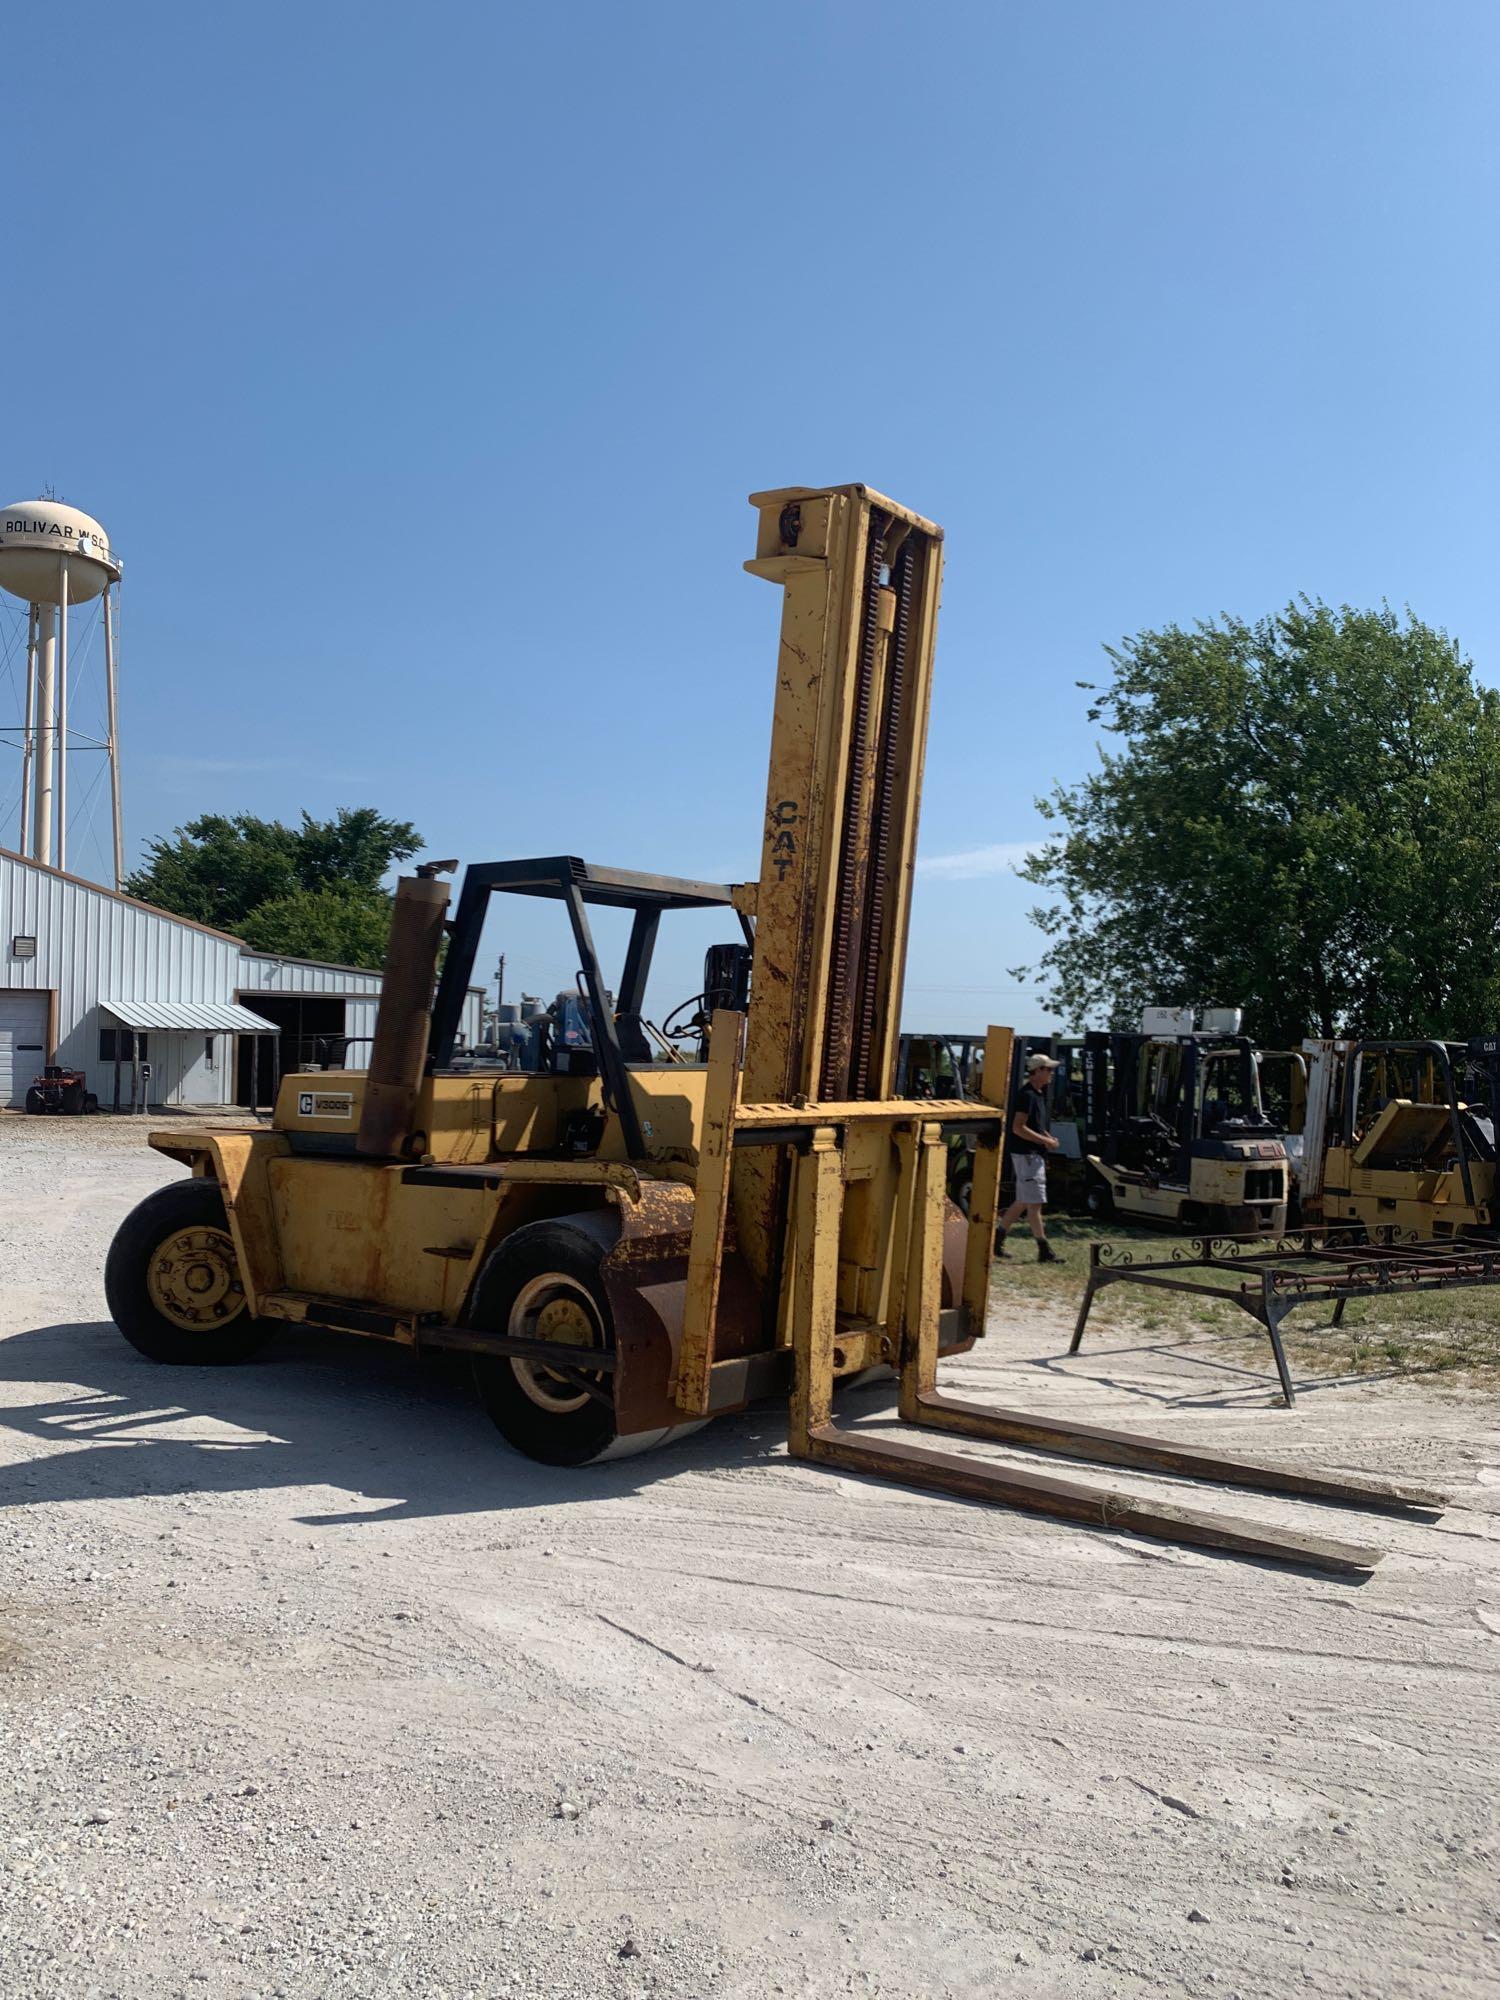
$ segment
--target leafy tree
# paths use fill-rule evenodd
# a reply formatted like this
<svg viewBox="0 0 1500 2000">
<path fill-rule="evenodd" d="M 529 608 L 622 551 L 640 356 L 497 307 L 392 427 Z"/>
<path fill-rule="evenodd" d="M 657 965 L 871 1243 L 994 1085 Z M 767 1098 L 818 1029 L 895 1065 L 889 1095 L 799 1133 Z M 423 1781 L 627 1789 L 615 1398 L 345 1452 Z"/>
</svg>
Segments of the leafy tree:
<svg viewBox="0 0 1500 2000">
<path fill-rule="evenodd" d="M 241 924 L 239 934 L 252 949 L 296 957 L 329 960 L 347 965 L 379 968 L 383 963 L 391 918 L 391 898 L 379 889 L 331 888 L 297 890 L 259 905 Z"/>
<path fill-rule="evenodd" d="M 1468 1034 L 1500 1025 L 1500 697 L 1477 684 L 1469 663 L 1448 635 L 1413 618 L 1301 600 L 1254 624 L 1234 619 L 1143 633 L 1108 652 L 1114 674 L 1089 715 L 1122 745 L 1104 749 L 1098 771 L 1038 804 L 1058 831 L 1029 856 L 1022 875 L 1057 898 L 1032 914 L 1050 942 L 1039 965 L 1050 1005 L 1074 1022 L 1103 1015 L 1127 1025 L 1143 1003 L 1246 1005 L 1249 1027 L 1265 1045 L 1298 1041 L 1303 1034 Z"/>
<path fill-rule="evenodd" d="M 138 898 L 242 937 L 257 948 L 373 966 L 382 964 L 390 903 L 380 885 L 390 868 L 418 851 L 423 842 L 413 825 L 383 817 L 372 808 L 340 808 L 331 820 L 317 821 L 304 811 L 298 828 L 250 815 L 205 815 L 148 844 L 144 865 L 127 880 L 127 891 Z"/>
<path fill-rule="evenodd" d="M 310 890 L 334 884 L 376 892 L 395 863 L 408 858 L 420 849 L 422 841 L 413 824 L 386 819 L 370 807 L 339 809 L 332 820 L 317 822 L 304 812 L 298 836 L 297 871 L 302 888 Z"/>
<path fill-rule="evenodd" d="M 171 839 L 157 838 L 147 845 L 145 863 L 126 880 L 129 894 L 207 924 L 231 931 L 260 903 L 292 892 L 298 885 L 296 830 L 246 814 L 231 817 L 209 814 L 176 829 Z"/>
</svg>

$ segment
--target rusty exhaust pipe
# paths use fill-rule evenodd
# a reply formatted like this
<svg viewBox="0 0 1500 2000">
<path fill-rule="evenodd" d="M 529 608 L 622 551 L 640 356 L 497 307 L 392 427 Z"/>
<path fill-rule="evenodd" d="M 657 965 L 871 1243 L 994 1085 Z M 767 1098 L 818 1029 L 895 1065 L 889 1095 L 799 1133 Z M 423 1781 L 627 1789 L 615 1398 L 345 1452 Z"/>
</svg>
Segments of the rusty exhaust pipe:
<svg viewBox="0 0 1500 2000">
<path fill-rule="evenodd" d="M 432 1018 L 437 967 L 450 893 L 448 884 L 435 878 L 440 870 L 452 870 L 456 862 L 424 865 L 415 876 L 397 880 L 379 1006 L 356 1144 L 360 1155 L 389 1159 L 406 1157 L 413 1138 L 417 1103 L 424 1078 Z"/>
</svg>

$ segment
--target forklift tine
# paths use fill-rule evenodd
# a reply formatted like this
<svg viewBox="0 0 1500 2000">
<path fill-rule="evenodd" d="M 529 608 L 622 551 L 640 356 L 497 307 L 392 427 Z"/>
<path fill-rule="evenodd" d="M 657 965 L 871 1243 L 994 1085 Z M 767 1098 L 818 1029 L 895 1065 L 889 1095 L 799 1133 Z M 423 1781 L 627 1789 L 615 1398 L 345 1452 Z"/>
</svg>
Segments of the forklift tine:
<svg viewBox="0 0 1500 2000">
<path fill-rule="evenodd" d="M 1349 1576 L 1364 1576 L 1380 1561 L 1381 1551 L 1273 1526 L 1258 1527 L 1235 1518 L 1182 1507 L 1165 1502 L 893 1440 L 876 1440 L 854 1435 L 829 1422 L 809 1431 L 807 1456 L 817 1462 L 918 1487 L 1162 1541 L 1179 1543 Z"/>
<path fill-rule="evenodd" d="M 1064 1423 L 1027 1412 L 976 1405 L 934 1390 L 918 1399 L 916 1422 L 932 1427 L 1094 1463 L 1128 1467 L 1380 1511 L 1438 1513 L 1447 1507 L 1449 1496 L 1439 1490 L 1384 1479 L 1309 1470 L 1198 1450 L 1146 1435 L 1078 1423 Z"/>
</svg>

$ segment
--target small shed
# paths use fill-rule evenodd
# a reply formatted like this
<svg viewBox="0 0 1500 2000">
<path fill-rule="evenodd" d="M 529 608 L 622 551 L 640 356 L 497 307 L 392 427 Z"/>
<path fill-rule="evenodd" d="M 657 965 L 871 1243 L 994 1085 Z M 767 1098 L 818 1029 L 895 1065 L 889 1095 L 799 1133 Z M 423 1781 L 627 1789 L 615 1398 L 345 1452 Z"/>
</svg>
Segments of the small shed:
<svg viewBox="0 0 1500 2000">
<path fill-rule="evenodd" d="M 278 1077 L 279 1031 L 277 1023 L 237 1003 L 146 1000 L 116 997 L 101 1000 L 101 1060 L 107 1052 L 113 1058 L 113 1084 L 108 1096 L 101 1095 L 101 1104 L 115 1111 L 132 1110 L 148 1102 L 209 1104 L 223 1101 L 214 1091 L 240 1062 L 248 1059 L 253 1090 L 258 1088 L 263 1073 L 273 1102 Z M 254 1103 L 255 1097 L 235 1098 L 237 1102 Z"/>
</svg>

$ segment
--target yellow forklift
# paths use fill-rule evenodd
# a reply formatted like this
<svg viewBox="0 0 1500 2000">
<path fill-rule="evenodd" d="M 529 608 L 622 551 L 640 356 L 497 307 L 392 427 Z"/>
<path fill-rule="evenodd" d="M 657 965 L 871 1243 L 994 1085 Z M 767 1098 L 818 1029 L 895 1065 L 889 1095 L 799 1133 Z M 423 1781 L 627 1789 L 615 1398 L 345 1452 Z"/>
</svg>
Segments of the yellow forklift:
<svg viewBox="0 0 1500 2000">
<path fill-rule="evenodd" d="M 1495 1113 L 1500 1099 L 1500 1038 L 1480 1035 L 1465 1043 L 1431 1039 L 1362 1041 L 1350 1044 L 1306 1044 L 1314 1077 L 1330 1101 L 1322 1125 L 1329 1135 L 1320 1162 L 1315 1209 L 1328 1226 L 1360 1225 L 1371 1236 L 1409 1242 L 1452 1240 L 1494 1242 L 1497 1232 Z"/>
<path fill-rule="evenodd" d="M 149 1357 L 177 1363 L 241 1361 L 284 1322 L 472 1356 L 480 1393 L 508 1442 L 540 1461 L 574 1465 L 647 1446 L 767 1395 L 785 1399 L 794 1457 L 1098 1525 L 1356 1573 L 1376 1560 L 1370 1549 L 850 1428 L 834 1416 L 835 1386 L 882 1364 L 898 1374 L 900 1416 L 911 1432 L 953 1432 L 1026 1449 L 1356 1505 L 1430 1508 L 1435 1496 L 1371 1480 L 1271 1465 L 956 1399 L 937 1387 L 938 1361 L 984 1335 L 1003 1145 L 1001 1108 L 980 1098 L 895 1095 L 899 1018 L 942 559 L 940 529 L 864 486 L 757 493 L 757 544 L 747 569 L 783 592 L 759 882 L 729 885 L 640 874 L 564 855 L 468 866 L 452 913 L 444 863 L 400 882 L 369 1070 L 287 1075 L 269 1129 L 175 1128 L 150 1135 L 190 1176 L 151 1195 L 122 1225 L 106 1264 L 109 1307 L 126 1338 Z M 493 899 L 519 895 L 558 903 L 570 929 L 591 1025 L 587 1046 L 555 1046 L 545 1072 L 488 1071 L 457 1061 L 461 1006 Z M 706 1023 L 704 1060 L 667 1060 L 642 1011 L 660 921 L 682 909 L 721 909 L 731 936 L 711 952 L 694 1011 Z M 630 940 L 612 990 L 592 944 L 591 910 L 628 911 Z M 946 1197 L 948 1139 L 972 1139 L 973 1182 L 967 1219 Z M 983 1075 L 1009 1076 L 1010 1033 L 989 1029 Z"/>
</svg>

